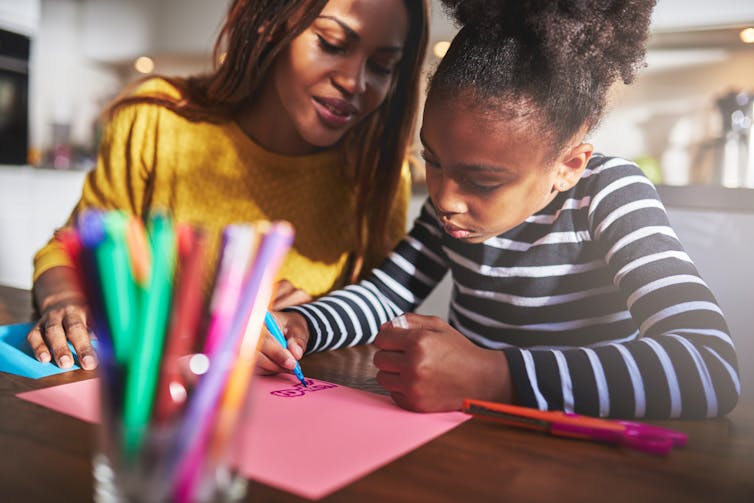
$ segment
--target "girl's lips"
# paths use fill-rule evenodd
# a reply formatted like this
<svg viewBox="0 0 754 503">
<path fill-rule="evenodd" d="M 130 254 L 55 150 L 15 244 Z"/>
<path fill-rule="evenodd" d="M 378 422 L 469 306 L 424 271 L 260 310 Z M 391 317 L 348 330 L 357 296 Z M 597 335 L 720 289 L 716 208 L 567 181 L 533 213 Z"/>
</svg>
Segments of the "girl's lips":
<svg viewBox="0 0 754 503">
<path fill-rule="evenodd" d="M 443 225 L 444 230 L 447 234 L 456 239 L 464 239 L 468 238 L 472 236 L 472 232 L 466 229 L 460 228 L 450 223 L 444 222 Z"/>
<path fill-rule="evenodd" d="M 327 127 L 338 129 L 342 128 L 354 119 L 358 113 L 358 109 L 351 104 L 341 99 L 333 98 L 314 97 L 313 100 L 316 112 Z"/>
</svg>

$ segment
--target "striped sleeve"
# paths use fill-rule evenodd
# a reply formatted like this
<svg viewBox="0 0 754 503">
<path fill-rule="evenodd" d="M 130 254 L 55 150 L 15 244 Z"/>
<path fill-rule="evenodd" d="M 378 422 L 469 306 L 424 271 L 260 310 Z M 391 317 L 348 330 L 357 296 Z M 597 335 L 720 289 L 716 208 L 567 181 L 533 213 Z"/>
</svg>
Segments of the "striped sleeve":
<svg viewBox="0 0 754 503">
<path fill-rule="evenodd" d="M 409 234 L 402 240 L 380 266 L 361 282 L 330 293 L 309 304 L 290 307 L 285 310 L 298 312 L 306 318 L 310 336 L 306 352 L 328 350 L 371 342 L 378 332 L 380 325 L 405 312 L 412 311 L 426 298 L 448 271 L 448 259 L 441 250 L 441 232 L 431 204 L 427 201 Z"/>
<path fill-rule="evenodd" d="M 627 165 L 608 176 L 596 188 L 588 212 L 590 233 L 607 265 L 613 280 L 625 299 L 627 308 L 639 329 L 638 336 L 624 341 L 610 341 L 612 334 L 605 334 L 605 342 L 586 347 L 538 349 L 505 348 L 520 404 L 541 409 L 556 409 L 603 417 L 670 418 L 709 418 L 726 414 L 734 408 L 740 394 L 740 382 L 735 351 L 723 313 L 671 227 L 665 210 L 652 184 L 633 166 Z"/>
</svg>

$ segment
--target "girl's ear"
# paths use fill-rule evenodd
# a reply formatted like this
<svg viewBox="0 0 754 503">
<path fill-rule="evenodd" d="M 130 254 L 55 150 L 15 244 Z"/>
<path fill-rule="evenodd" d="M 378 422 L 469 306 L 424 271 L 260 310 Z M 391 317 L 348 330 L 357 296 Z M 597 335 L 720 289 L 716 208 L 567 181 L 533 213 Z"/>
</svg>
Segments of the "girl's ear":
<svg viewBox="0 0 754 503">
<path fill-rule="evenodd" d="M 563 154 L 558 162 L 553 190 L 561 192 L 568 190 L 574 186 L 581 177 L 593 152 L 593 145 L 588 143 L 582 143 L 573 147 Z"/>
</svg>

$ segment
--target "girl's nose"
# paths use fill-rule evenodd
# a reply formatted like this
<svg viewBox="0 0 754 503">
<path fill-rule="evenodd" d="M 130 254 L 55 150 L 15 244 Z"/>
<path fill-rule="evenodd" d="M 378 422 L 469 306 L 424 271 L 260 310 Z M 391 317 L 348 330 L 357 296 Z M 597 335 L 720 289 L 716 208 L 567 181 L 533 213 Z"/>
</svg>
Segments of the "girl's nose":
<svg viewBox="0 0 754 503">
<path fill-rule="evenodd" d="M 445 214 L 454 214 L 465 213 L 467 208 L 462 196 L 459 192 L 457 185 L 451 180 L 445 177 L 436 185 L 432 199 L 435 206 L 440 213 Z"/>
</svg>

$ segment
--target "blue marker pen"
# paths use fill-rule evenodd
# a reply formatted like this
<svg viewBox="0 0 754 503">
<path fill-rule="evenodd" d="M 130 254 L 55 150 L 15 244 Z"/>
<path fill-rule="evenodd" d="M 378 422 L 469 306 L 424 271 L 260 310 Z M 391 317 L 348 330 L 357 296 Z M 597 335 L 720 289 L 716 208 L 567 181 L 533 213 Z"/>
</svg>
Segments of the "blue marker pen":
<svg viewBox="0 0 754 503">
<path fill-rule="evenodd" d="M 286 349 L 288 348 L 287 342 L 283 333 L 272 315 L 268 312 L 266 312 L 264 322 L 267 329 L 278 342 Z M 297 361 L 293 371 L 294 374 L 306 388 L 307 384 L 301 369 L 300 365 Z"/>
</svg>

